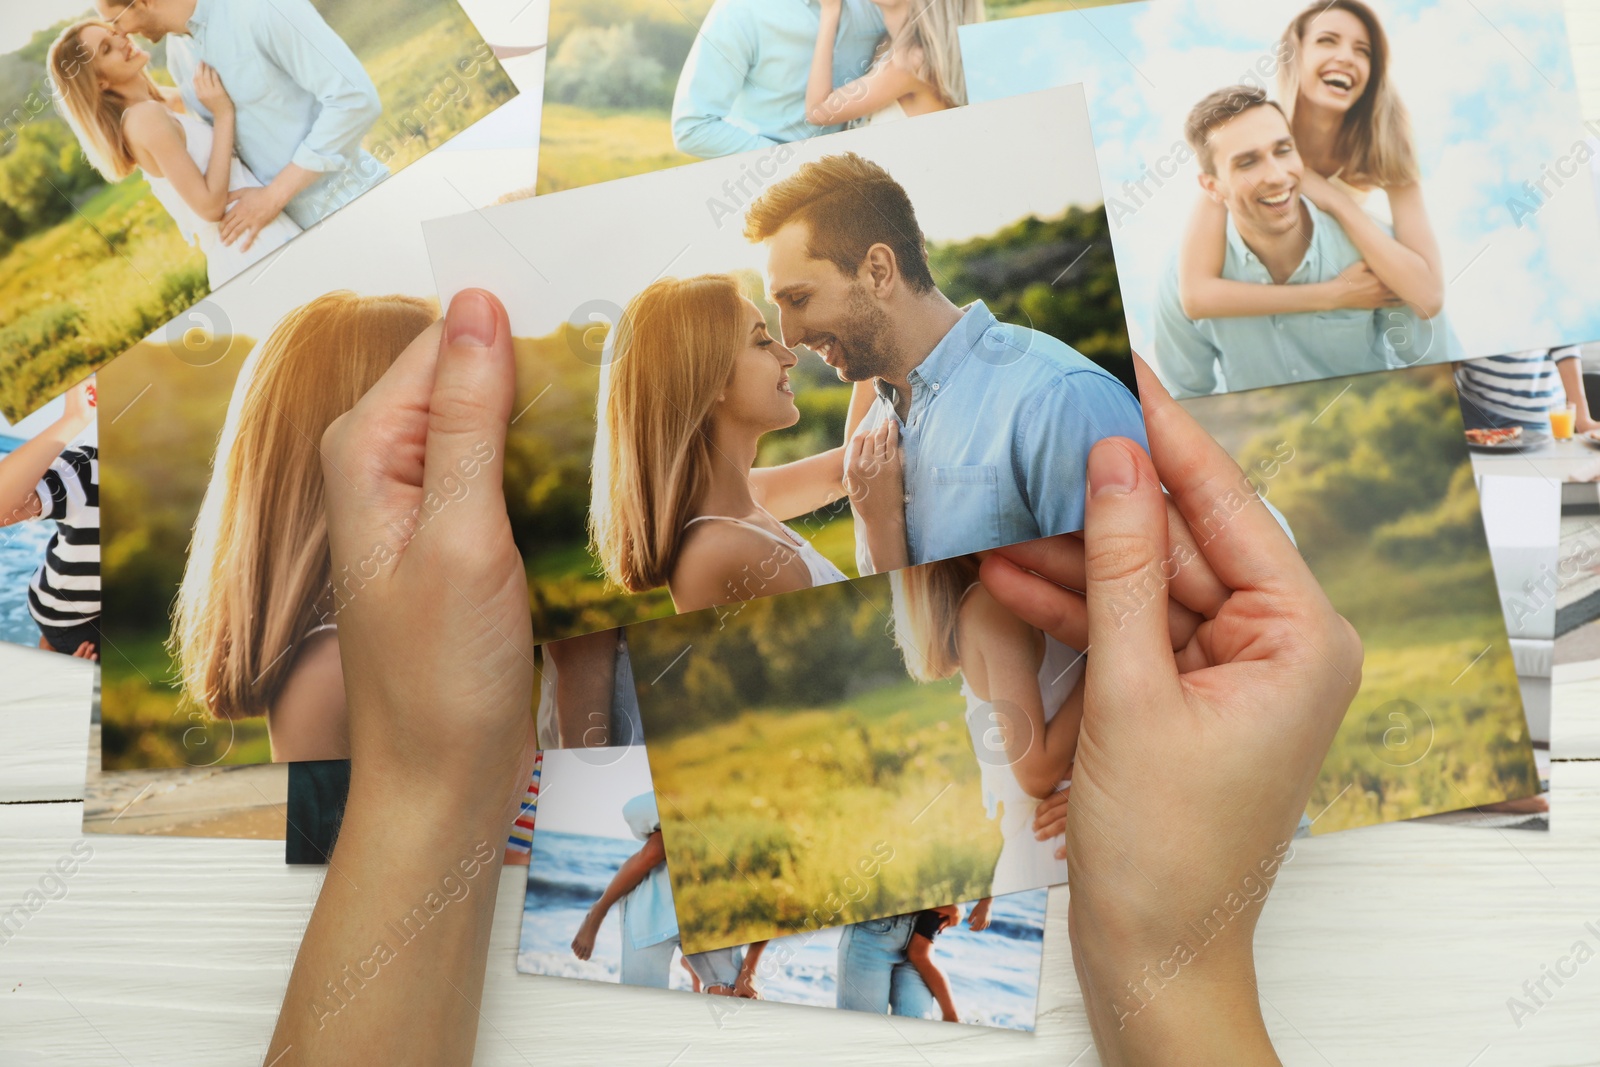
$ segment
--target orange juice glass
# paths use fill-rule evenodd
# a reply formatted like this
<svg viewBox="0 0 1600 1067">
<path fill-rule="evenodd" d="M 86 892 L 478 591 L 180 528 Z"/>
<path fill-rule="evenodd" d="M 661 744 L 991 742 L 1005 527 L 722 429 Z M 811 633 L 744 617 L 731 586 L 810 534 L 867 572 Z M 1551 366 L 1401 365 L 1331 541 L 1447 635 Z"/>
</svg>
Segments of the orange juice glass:
<svg viewBox="0 0 1600 1067">
<path fill-rule="evenodd" d="M 1575 405 L 1567 404 L 1560 407 L 1552 408 L 1549 413 L 1552 436 L 1557 440 L 1568 440 L 1573 437 L 1575 424 Z"/>
</svg>

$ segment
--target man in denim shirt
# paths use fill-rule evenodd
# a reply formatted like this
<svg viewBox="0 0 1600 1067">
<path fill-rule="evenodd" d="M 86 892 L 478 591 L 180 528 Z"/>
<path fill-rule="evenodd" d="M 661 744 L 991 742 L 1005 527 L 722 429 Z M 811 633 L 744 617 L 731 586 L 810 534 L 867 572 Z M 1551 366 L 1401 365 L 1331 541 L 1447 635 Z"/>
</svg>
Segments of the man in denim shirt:
<svg viewBox="0 0 1600 1067">
<path fill-rule="evenodd" d="M 805 98 L 808 75 L 821 20 L 819 0 L 716 0 L 701 26 L 679 78 L 672 109 L 672 136 L 678 150 L 703 158 L 719 157 L 836 131 L 840 126 L 817 127 L 806 122 Z M 835 44 L 833 80 L 835 88 L 863 75 L 870 66 L 876 45 L 884 32 L 884 22 L 876 6 L 866 0 L 844 0 Z"/>
<path fill-rule="evenodd" d="M 362 140 L 381 114 L 382 106 L 372 81 L 353 52 L 306 0 L 97 0 L 101 15 L 126 34 L 137 34 L 155 42 L 168 41 L 167 67 L 183 96 L 186 108 L 210 123 L 212 117 L 195 96 L 192 81 L 200 61 L 215 68 L 236 107 L 236 152 L 264 187 L 240 190 L 220 225 L 226 245 L 242 239 L 247 250 L 257 232 L 282 212 L 306 229 L 388 176 L 387 166 L 362 148 Z"/>
<path fill-rule="evenodd" d="M 1147 447 L 1140 403 L 1120 381 L 1054 336 L 998 321 L 981 301 L 960 309 L 936 287 L 927 264 L 925 242 L 906 191 L 880 166 L 849 152 L 808 163 L 767 191 L 747 211 L 745 236 L 768 245 L 767 284 L 780 313 L 784 344 L 809 346 L 847 381 L 874 381 L 878 396 L 856 432 L 866 433 L 893 418 L 904 451 L 905 535 L 909 563 L 918 564 L 1082 528 L 1087 452 L 1101 437 L 1126 436 Z M 889 569 L 889 561 L 873 561 L 858 523 L 857 560 L 862 574 Z"/>
<path fill-rule="evenodd" d="M 1228 211 L 1223 279 L 1267 285 L 1304 285 L 1340 281 L 1344 271 L 1363 262 L 1361 253 L 1334 217 L 1321 211 L 1300 192 L 1303 165 L 1287 120 L 1277 105 L 1256 87 L 1235 86 L 1212 93 L 1192 109 L 1186 129 L 1202 170 L 1201 186 Z M 1191 320 L 1182 311 L 1175 260 L 1162 277 L 1155 307 L 1155 359 L 1163 379 L 1179 397 L 1308 381 L 1415 364 L 1445 343 L 1442 319 L 1424 320 L 1408 306 L 1331 307 L 1325 311 Z"/>
</svg>

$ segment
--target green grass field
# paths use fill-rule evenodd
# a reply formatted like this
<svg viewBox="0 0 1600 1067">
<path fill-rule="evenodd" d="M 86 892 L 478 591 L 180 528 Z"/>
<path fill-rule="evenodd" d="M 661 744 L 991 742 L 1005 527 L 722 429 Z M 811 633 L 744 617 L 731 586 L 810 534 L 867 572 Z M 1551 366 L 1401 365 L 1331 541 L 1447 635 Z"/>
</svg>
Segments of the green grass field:
<svg viewBox="0 0 1600 1067">
<path fill-rule="evenodd" d="M 978 772 L 962 719 L 965 706 L 956 681 L 925 685 L 898 679 L 826 708 L 760 708 L 658 747 L 651 746 L 651 768 L 661 807 L 673 885 L 685 947 L 742 943 L 817 925 L 811 913 L 821 907 L 828 925 L 986 895 L 1001 842 L 998 826 L 985 818 Z M 836 919 L 828 916 L 830 899 L 840 904 Z M 871 877 L 875 858 L 888 856 Z"/>
<path fill-rule="evenodd" d="M 696 158 L 677 151 L 672 142 L 669 113 L 665 110 L 639 109 L 602 110 L 549 102 L 542 107 L 537 192 L 542 194 L 695 162 Z"/>
</svg>

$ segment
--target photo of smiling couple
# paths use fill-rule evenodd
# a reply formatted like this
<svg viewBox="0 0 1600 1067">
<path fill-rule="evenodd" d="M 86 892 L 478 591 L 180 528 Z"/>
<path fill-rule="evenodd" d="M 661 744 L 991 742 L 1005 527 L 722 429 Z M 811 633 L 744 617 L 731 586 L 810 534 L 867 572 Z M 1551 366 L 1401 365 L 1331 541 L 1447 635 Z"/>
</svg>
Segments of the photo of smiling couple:
<svg viewBox="0 0 1600 1067">
<path fill-rule="evenodd" d="M 774 325 L 730 274 L 658 278 L 628 302 L 610 338 L 600 389 L 591 517 L 594 551 L 609 581 L 634 594 L 666 587 L 679 613 L 839 581 L 851 576 L 786 523 L 848 497 L 854 518 L 854 564 L 858 574 L 876 573 L 1082 528 L 1087 452 L 1103 436 L 1146 440 L 1138 400 L 1123 382 L 1054 335 L 998 319 L 981 299 L 960 307 L 939 287 L 911 197 L 883 167 L 851 151 L 811 160 L 761 193 L 743 214 L 744 237 L 765 249 L 765 291 L 778 312 Z M 795 426 L 801 418 L 794 387 L 801 359 L 821 359 L 851 389 L 842 439 L 830 448 L 777 465 L 755 465 L 762 436 Z"/>
</svg>

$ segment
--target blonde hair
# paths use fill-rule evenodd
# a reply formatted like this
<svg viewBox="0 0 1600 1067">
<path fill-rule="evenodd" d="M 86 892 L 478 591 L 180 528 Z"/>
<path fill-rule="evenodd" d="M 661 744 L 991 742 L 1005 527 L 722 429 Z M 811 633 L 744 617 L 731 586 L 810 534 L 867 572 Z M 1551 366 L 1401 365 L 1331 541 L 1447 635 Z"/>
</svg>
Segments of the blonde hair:
<svg viewBox="0 0 1600 1067">
<path fill-rule="evenodd" d="M 1363 23 L 1371 44 L 1370 73 L 1367 88 L 1347 112 L 1335 146 L 1342 163 L 1340 177 L 1354 185 L 1372 184 L 1386 188 L 1413 184 L 1420 178 L 1408 112 L 1388 78 L 1390 52 L 1387 36 L 1375 12 L 1360 0 L 1316 0 L 1287 25 L 1280 40 L 1277 80 L 1279 100 L 1292 128 L 1300 91 L 1299 49 L 1313 18 L 1329 10 L 1343 10 Z"/>
<path fill-rule="evenodd" d="M 184 694 L 220 719 L 263 715 L 275 704 L 296 659 L 292 651 L 312 627 L 329 588 L 331 564 L 325 518 L 320 443 L 325 429 L 358 401 L 437 315 L 432 303 L 408 296 L 367 297 L 336 290 L 288 313 L 242 368 L 225 421 L 175 607 L 169 648 L 178 663 Z"/>
<path fill-rule="evenodd" d="M 138 164 L 122 128 L 125 102 L 101 88 L 93 71 L 92 57 L 80 38 L 84 30 L 97 26 L 111 33 L 117 32 L 111 24 L 99 19 L 86 19 L 67 27 L 50 47 L 46 65 L 56 92 L 57 109 L 71 128 L 91 165 L 109 182 L 119 181 L 132 173 Z M 165 95 L 146 70 L 139 75 L 155 96 L 161 99 Z"/>
<path fill-rule="evenodd" d="M 900 649 L 910 675 L 919 682 L 931 682 L 950 677 L 961 668 L 957 641 L 960 606 L 968 589 L 979 580 L 979 558 L 972 554 L 902 569 L 889 574 L 892 598 L 895 642 Z"/>
<path fill-rule="evenodd" d="M 897 56 L 916 57 L 920 59 L 912 73 L 935 90 L 938 96 L 950 107 L 964 106 L 968 101 L 957 28 L 962 25 L 984 22 L 985 12 L 983 0 L 914 0 L 909 18 L 898 34 L 889 39 L 884 58 Z"/>
<path fill-rule="evenodd" d="M 711 274 L 685 279 L 665 278 L 652 283 L 629 302 L 606 345 L 611 353 L 602 375 L 590 520 L 592 548 L 610 580 L 632 593 L 667 585 L 687 525 L 707 488 L 711 466 L 710 417 L 718 395 L 731 378 L 737 356 L 745 341 L 745 312 L 739 283 L 731 275 Z"/>
</svg>

